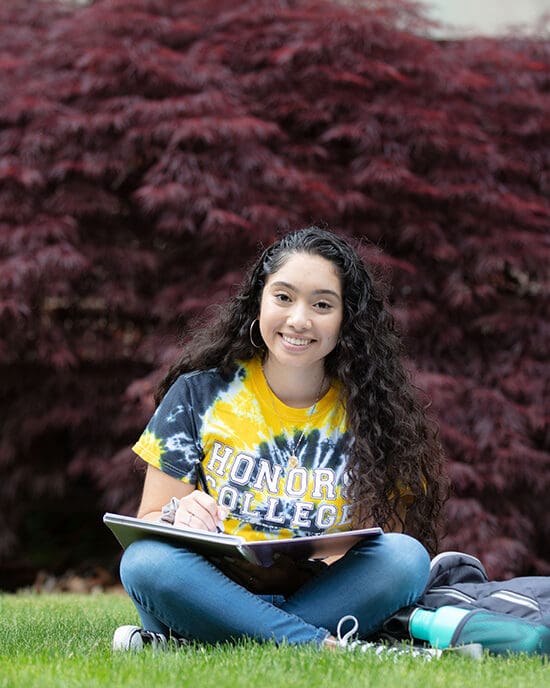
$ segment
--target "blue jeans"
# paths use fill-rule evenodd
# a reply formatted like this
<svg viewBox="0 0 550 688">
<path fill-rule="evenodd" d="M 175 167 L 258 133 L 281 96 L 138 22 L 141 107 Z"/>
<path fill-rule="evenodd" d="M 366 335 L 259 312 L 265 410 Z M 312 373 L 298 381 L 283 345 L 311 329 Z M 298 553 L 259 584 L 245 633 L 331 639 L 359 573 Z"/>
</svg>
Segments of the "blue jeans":
<svg viewBox="0 0 550 688">
<path fill-rule="evenodd" d="M 218 568 L 205 558 L 184 548 L 158 540 L 138 540 L 128 547 L 123 556 L 120 570 L 122 583 L 138 610 L 144 629 L 209 643 L 223 642 L 247 637 L 262 641 L 296 644 L 311 643 L 322 644 L 329 633 L 335 635 L 338 622 L 343 615 L 352 614 L 359 620 L 359 636 L 366 637 L 377 631 L 385 619 L 402 607 L 413 604 L 423 593 L 429 573 L 429 556 L 421 543 L 406 535 L 390 533 L 373 540 L 365 540 L 354 546 L 344 557 L 324 569 L 290 596 L 254 594 L 230 579 Z"/>
</svg>

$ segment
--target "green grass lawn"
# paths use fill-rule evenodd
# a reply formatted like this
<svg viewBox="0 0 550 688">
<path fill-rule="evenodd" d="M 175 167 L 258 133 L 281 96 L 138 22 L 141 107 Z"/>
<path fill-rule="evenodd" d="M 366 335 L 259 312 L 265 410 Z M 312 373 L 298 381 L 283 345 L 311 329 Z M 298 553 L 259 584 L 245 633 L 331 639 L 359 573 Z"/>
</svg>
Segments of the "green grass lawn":
<svg viewBox="0 0 550 688">
<path fill-rule="evenodd" d="M 34 686 L 62 688 L 81 687 L 183 688 L 189 686 L 200 688 L 272 688 L 279 686 L 291 687 L 348 688 L 362 687 L 401 688 L 485 688 L 548 688 L 550 684 L 550 665 L 547 659 L 532 657 L 497 658 L 487 657 L 480 662 L 453 655 L 431 662 L 405 657 L 383 660 L 360 653 L 319 651 L 313 648 L 300 648 L 264 646 L 250 642 L 236 646 L 187 648 L 168 652 L 112 653 L 110 647 L 113 629 L 124 623 L 137 623 L 137 616 L 129 600 L 120 594 L 78 595 L 25 595 L 0 595 L 0 688 L 19 686 L 30 688 Z"/>
</svg>

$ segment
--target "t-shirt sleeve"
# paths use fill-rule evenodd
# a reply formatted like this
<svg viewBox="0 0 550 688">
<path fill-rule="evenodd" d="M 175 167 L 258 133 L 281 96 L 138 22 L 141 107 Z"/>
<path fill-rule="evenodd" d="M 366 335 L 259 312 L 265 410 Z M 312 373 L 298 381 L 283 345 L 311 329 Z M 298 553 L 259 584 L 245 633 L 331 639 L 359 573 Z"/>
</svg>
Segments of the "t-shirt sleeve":
<svg viewBox="0 0 550 688">
<path fill-rule="evenodd" d="M 182 481 L 196 484 L 195 462 L 204 458 L 197 427 L 197 422 L 188 382 L 185 377 L 180 377 L 171 387 L 157 408 L 146 428 L 133 448 L 134 452 L 149 464 Z"/>
</svg>

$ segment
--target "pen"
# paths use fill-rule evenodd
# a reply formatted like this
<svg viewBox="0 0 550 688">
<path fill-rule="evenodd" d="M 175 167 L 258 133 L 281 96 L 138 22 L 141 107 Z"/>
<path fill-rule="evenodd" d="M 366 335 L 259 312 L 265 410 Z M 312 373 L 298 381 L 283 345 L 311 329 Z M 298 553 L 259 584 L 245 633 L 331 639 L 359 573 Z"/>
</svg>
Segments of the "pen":
<svg viewBox="0 0 550 688">
<path fill-rule="evenodd" d="M 203 465 L 200 460 L 196 460 L 195 464 L 197 476 L 198 483 L 204 493 L 210 495 L 210 490 L 209 490 Z M 217 532 L 224 532 L 223 525 L 222 521 L 217 521 Z"/>
</svg>

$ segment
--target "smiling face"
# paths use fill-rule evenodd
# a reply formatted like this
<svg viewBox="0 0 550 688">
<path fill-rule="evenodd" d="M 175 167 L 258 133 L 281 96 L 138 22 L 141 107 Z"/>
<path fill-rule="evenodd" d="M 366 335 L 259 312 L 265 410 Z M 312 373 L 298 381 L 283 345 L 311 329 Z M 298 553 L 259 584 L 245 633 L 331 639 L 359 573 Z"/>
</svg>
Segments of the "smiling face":
<svg viewBox="0 0 550 688">
<path fill-rule="evenodd" d="M 259 318 L 261 334 L 267 348 L 269 364 L 309 369 L 313 372 L 323 370 L 323 359 L 336 347 L 343 316 L 342 288 L 340 278 L 333 264 L 321 256 L 304 253 L 295 253 L 290 255 L 279 269 L 268 277 L 262 293 Z"/>
</svg>

